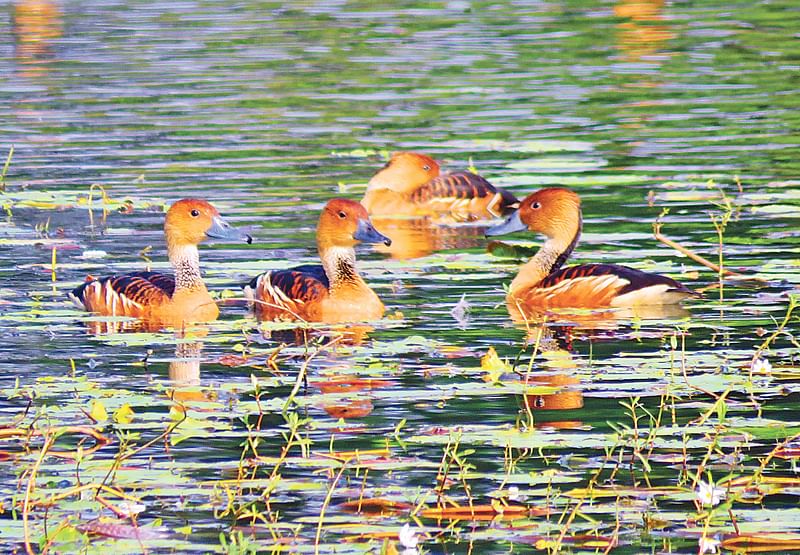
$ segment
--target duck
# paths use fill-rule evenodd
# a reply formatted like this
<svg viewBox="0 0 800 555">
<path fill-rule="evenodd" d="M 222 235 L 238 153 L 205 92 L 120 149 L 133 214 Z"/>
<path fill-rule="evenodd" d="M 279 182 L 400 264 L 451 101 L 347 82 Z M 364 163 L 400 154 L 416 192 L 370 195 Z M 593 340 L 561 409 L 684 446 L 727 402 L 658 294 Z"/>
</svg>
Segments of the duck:
<svg viewBox="0 0 800 555">
<path fill-rule="evenodd" d="M 579 242 L 582 226 L 581 200 L 574 191 L 564 188 L 552 187 L 534 192 L 521 201 L 520 206 L 502 223 L 487 229 L 484 234 L 489 237 L 527 230 L 544 235 L 546 240 L 540 249 L 520 270 L 508 288 L 507 301 L 510 310 L 535 311 L 551 308 L 626 308 L 659 305 L 674 305 L 687 298 L 701 296 L 684 285 L 668 277 L 614 264 L 584 264 L 562 268 Z"/>
<path fill-rule="evenodd" d="M 378 296 L 366 283 L 356 268 L 355 245 L 361 242 L 391 246 L 391 240 L 375 229 L 364 206 L 353 200 L 339 198 L 328 201 L 322 210 L 316 232 L 317 246 L 322 265 L 303 265 L 284 270 L 265 272 L 255 277 L 242 287 L 257 318 L 264 320 L 300 320 L 308 322 L 335 323 L 375 320 L 383 316 L 385 308 Z"/>
<path fill-rule="evenodd" d="M 515 208 L 519 200 L 511 193 L 495 186 L 481 176 L 467 171 L 440 174 L 440 166 L 433 158 L 416 152 L 394 152 L 387 164 L 370 179 L 365 195 L 361 202 L 372 216 L 436 217 L 447 216 L 457 221 L 471 221 L 501 217 Z"/>
<path fill-rule="evenodd" d="M 137 318 L 147 324 L 146 328 L 155 329 L 166 327 L 181 329 L 189 323 L 209 322 L 218 319 L 219 311 L 216 303 L 207 290 L 200 271 L 198 245 L 207 238 L 252 242 L 252 237 L 238 230 L 222 219 L 217 209 L 207 201 L 193 198 L 176 201 L 169 209 L 165 217 L 164 230 L 169 260 L 174 271 L 173 275 L 150 271 L 140 271 L 97 278 L 89 276 L 85 282 L 69 293 L 69 297 L 77 307 L 90 312 L 106 316 L 125 316 Z"/>
</svg>

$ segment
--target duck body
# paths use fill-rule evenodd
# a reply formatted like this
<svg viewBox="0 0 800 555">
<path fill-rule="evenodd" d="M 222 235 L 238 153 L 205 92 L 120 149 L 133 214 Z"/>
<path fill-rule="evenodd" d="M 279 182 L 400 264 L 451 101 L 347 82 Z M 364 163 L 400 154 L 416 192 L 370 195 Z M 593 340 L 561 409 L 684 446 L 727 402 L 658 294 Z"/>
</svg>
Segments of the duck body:
<svg viewBox="0 0 800 555">
<path fill-rule="evenodd" d="M 581 230 L 580 198 L 573 191 L 561 188 L 548 188 L 535 192 L 521 201 L 520 208 L 503 223 L 486 230 L 487 237 L 526 230 L 542 233 L 548 238 L 541 249 L 521 269 L 510 285 L 507 300 L 510 309 L 522 311 L 552 308 L 619 308 L 675 304 L 686 298 L 699 295 L 671 278 L 615 264 L 587 264 L 561 268 L 577 245 Z"/>
<path fill-rule="evenodd" d="M 525 306 L 533 306 L 547 308 L 619 308 L 650 305 L 674 304 L 693 294 L 689 289 L 669 277 L 648 273 L 625 266 L 609 264 L 582 264 L 561 269 L 550 274 L 537 285 L 509 296 L 509 300 L 515 302 L 519 301 Z"/>
<path fill-rule="evenodd" d="M 512 193 L 496 187 L 479 175 L 470 172 L 462 171 L 441 175 L 438 163 L 428 156 L 411 152 L 396 152 L 383 169 L 374 175 L 370 181 L 362 203 L 370 214 L 377 216 L 431 217 L 440 216 L 449 216 L 458 221 L 467 221 L 499 217 L 513 209 L 518 201 Z"/>
<path fill-rule="evenodd" d="M 373 290 L 368 286 L 356 269 L 354 245 L 359 242 L 391 244 L 391 240 L 376 231 L 370 222 L 366 210 L 359 203 L 345 199 L 334 199 L 328 203 L 322 212 L 317 231 L 317 242 L 322 265 L 304 265 L 285 270 L 267 272 L 253 278 L 244 288 L 245 296 L 249 298 L 255 315 L 261 320 L 301 320 L 311 322 L 338 323 L 380 319 L 385 311 L 385 307 Z"/>
<path fill-rule="evenodd" d="M 150 330 L 165 327 L 182 328 L 189 322 L 206 322 L 215 320 L 219 314 L 218 308 L 203 282 L 199 267 L 199 257 L 197 245 L 206 238 L 218 238 L 253 241 L 248 235 L 239 232 L 226 223 L 212 205 L 199 199 L 184 199 L 175 203 L 168 212 L 165 222 L 165 233 L 170 261 L 175 271 L 174 275 L 148 271 L 134 272 L 98 278 L 90 277 L 68 295 L 79 308 L 106 316 L 124 316 L 137 318 L 145 322 Z"/>
<path fill-rule="evenodd" d="M 170 275 L 143 271 L 103 277 L 98 279 L 91 278 L 72 292 L 70 296 L 79 307 L 91 312 L 109 316 L 122 316 L 133 317 L 149 322 L 155 326 L 180 327 L 187 322 L 206 322 L 216 320 L 219 314 L 218 307 L 205 286 L 176 290 L 174 277 Z"/>
</svg>

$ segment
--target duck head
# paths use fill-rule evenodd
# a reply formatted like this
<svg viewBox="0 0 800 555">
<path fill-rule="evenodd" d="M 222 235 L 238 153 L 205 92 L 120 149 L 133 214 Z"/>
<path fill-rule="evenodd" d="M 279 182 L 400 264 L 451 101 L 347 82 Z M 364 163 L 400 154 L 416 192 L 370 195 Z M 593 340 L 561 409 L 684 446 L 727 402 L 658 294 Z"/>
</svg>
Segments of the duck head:
<svg viewBox="0 0 800 555">
<path fill-rule="evenodd" d="M 327 203 L 321 214 L 317 230 L 317 239 L 319 247 L 323 250 L 332 247 L 338 247 L 353 248 L 358 242 L 371 243 L 381 243 L 387 246 L 391 246 L 391 239 L 380 233 L 375 229 L 364 206 L 358 202 L 347 199 L 333 199 Z"/>
<path fill-rule="evenodd" d="M 183 199 L 174 203 L 167 213 L 165 220 L 165 234 L 167 238 L 168 245 L 176 246 L 197 245 L 207 238 L 226 239 L 251 243 L 252 237 L 233 227 L 222 218 L 216 208 L 206 201 L 199 199 Z"/>
<path fill-rule="evenodd" d="M 439 164 L 428 156 L 412 152 L 395 152 L 385 166 L 374 175 L 369 181 L 367 191 L 372 191 L 380 189 L 388 189 L 401 194 L 410 193 L 439 175 L 440 169 Z"/>
<path fill-rule="evenodd" d="M 546 188 L 533 193 L 520 202 L 520 207 L 502 223 L 487 229 L 484 234 L 488 237 L 508 234 L 526 230 L 544 235 L 549 238 L 559 238 L 563 236 L 574 237 L 581 225 L 580 199 L 578 195 L 569 189 L 561 188 Z"/>
</svg>

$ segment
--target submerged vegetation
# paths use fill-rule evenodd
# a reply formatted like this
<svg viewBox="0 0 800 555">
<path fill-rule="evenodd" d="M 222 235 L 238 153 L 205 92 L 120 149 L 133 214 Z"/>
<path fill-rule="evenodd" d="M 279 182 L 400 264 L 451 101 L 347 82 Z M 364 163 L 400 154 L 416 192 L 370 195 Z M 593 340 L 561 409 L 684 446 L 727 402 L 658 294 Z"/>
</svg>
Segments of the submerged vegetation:
<svg viewBox="0 0 800 555">
<path fill-rule="evenodd" d="M 1 92 L 8 138 L 0 182 L 0 241 L 6 262 L 0 296 L 4 375 L 0 385 L 0 544 L 9 552 L 434 553 L 499 553 L 784 552 L 800 550 L 798 510 L 800 439 L 800 273 L 798 267 L 800 185 L 797 181 L 796 95 L 792 91 L 797 13 L 790 3 L 707 7 L 645 2 L 550 5 L 427 3 L 402 8 L 312 4 L 278 8 L 200 4 L 191 13 L 90 2 L 79 9 L 59 4 L 32 17 L 22 1 L 13 3 L 14 51 L 0 54 L 20 98 Z M 247 314 L 239 286 L 259 272 L 315 260 L 313 230 L 320 208 L 333 196 L 361 197 L 367 179 L 395 149 L 426 150 L 452 167 L 467 167 L 520 196 L 543 185 L 572 186 L 584 200 L 585 227 L 577 262 L 613 261 L 674 277 L 705 294 L 680 309 L 651 311 L 553 311 L 544 320 L 513 324 L 503 303 L 505 286 L 536 245 L 527 241 L 487 242 L 481 225 L 406 222 L 391 229 L 392 249 L 359 247 L 359 266 L 388 309 L 383 320 L 347 327 L 258 322 Z M 204 275 L 221 308 L 222 319 L 184 334 L 138 331 L 128 320 L 78 313 L 64 295 L 90 275 L 166 267 L 161 229 L 165 207 L 184 196 L 204 196 L 256 237 L 253 245 L 213 244 L 204 251 Z M 86 41 L 82 51 L 61 35 L 69 31 Z"/>
</svg>

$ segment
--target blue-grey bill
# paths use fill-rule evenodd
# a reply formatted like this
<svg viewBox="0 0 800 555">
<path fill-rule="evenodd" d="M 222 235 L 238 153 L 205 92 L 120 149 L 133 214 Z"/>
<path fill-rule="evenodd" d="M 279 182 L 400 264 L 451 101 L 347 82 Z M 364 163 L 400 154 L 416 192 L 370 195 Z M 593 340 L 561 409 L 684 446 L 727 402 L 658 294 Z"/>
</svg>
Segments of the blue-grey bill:
<svg viewBox="0 0 800 555">
<path fill-rule="evenodd" d="M 389 247 L 392 243 L 391 239 L 378 232 L 368 220 L 362 219 L 358 220 L 357 228 L 353 235 L 353 238 L 364 243 L 382 243 Z"/>
<path fill-rule="evenodd" d="M 517 210 L 506 219 L 503 223 L 490 227 L 485 230 L 485 236 L 489 237 L 507 234 L 526 230 L 527 226 L 521 221 L 519 210 Z"/>
<path fill-rule="evenodd" d="M 250 245 L 252 242 L 252 237 L 229 224 L 218 216 L 213 218 L 211 227 L 206 231 L 206 235 L 210 238 L 221 239 L 227 239 L 235 241 L 244 241 Z"/>
</svg>

